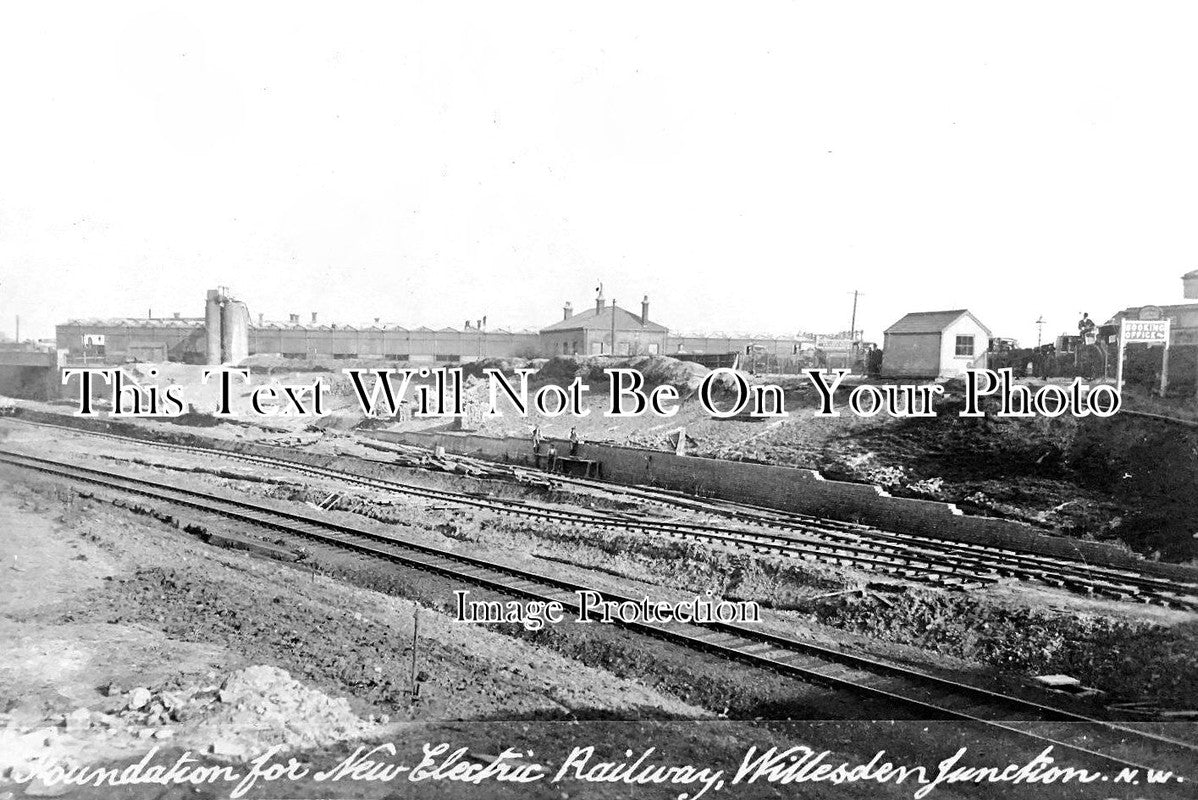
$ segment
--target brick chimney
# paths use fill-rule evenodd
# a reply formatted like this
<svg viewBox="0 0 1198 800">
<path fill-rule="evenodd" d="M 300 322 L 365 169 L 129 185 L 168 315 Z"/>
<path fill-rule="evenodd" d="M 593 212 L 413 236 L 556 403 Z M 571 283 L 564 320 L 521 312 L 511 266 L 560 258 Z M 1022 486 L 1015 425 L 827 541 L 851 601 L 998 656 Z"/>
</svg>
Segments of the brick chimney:
<svg viewBox="0 0 1198 800">
<path fill-rule="evenodd" d="M 604 308 L 606 304 L 605 298 L 600 294 L 596 300 L 596 313 L 601 312 Z"/>
<path fill-rule="evenodd" d="M 567 320 L 571 318 L 573 311 L 571 302 L 566 302 L 563 308 L 563 320 Z"/>
<path fill-rule="evenodd" d="M 294 314 L 289 314 L 289 323 L 294 324 L 299 324 L 299 314 Z"/>
<path fill-rule="evenodd" d="M 311 323 L 313 324 L 317 324 L 317 321 L 318 317 L 317 312 L 311 312 Z"/>
<path fill-rule="evenodd" d="M 646 294 L 643 298 L 641 305 L 642 306 L 641 313 L 641 324 L 645 326 L 648 322 L 649 299 Z"/>
</svg>

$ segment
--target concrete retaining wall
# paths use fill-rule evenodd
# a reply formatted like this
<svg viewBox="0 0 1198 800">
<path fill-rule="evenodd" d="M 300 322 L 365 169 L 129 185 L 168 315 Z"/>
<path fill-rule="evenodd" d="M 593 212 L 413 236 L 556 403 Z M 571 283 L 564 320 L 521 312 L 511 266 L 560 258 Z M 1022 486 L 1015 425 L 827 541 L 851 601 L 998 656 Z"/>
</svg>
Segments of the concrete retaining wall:
<svg viewBox="0 0 1198 800">
<path fill-rule="evenodd" d="M 676 455 L 672 453 L 596 444 L 581 444 L 578 456 L 601 462 L 604 480 L 629 485 L 647 485 L 833 519 L 871 525 L 886 530 L 996 547 L 1004 547 L 1048 556 L 1077 559 L 1115 567 L 1123 566 L 1183 581 L 1198 581 L 1198 568 L 1148 561 L 1112 545 L 1052 535 L 1016 521 L 961 514 L 952 504 L 889 496 L 877 486 L 826 480 L 813 470 Z M 362 433 L 380 440 L 427 447 L 440 446 L 450 453 L 532 466 L 530 440 L 449 433 L 434 434 L 374 431 Z M 559 453 L 568 453 L 568 442 L 555 442 Z"/>
</svg>

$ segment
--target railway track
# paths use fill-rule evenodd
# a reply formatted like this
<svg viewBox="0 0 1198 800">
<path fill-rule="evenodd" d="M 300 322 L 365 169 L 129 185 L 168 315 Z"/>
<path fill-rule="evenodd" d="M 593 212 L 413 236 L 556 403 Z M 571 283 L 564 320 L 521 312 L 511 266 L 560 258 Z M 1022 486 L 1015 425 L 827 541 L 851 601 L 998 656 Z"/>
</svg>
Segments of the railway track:
<svg viewBox="0 0 1198 800">
<path fill-rule="evenodd" d="M 1087 768 L 1175 769 L 1193 764 L 1198 745 L 1061 708 L 924 673 L 913 669 L 766 632 L 747 624 L 715 622 L 702 625 L 635 621 L 617 623 L 632 631 L 852 693 L 877 704 L 880 710 L 902 706 L 926 719 L 955 720 L 980 724 L 1045 745 L 1050 744 L 1087 759 Z M 554 601 L 579 614 L 578 591 L 592 591 L 611 603 L 637 602 L 631 598 L 560 579 L 440 549 L 391 535 L 326 520 L 314 515 L 289 512 L 246 501 L 178 487 L 130 475 L 124 475 L 0 449 L 0 463 L 222 517 L 449 577 L 459 582 L 527 600 Z"/>
<path fill-rule="evenodd" d="M 890 555 L 913 554 L 918 561 L 950 567 L 955 575 L 973 577 L 980 583 L 991 583 L 997 576 L 1032 580 L 1086 594 L 1150 602 L 1187 609 L 1198 609 L 1198 582 L 1184 583 L 1120 567 L 1092 564 L 1084 560 L 1047 556 L 1011 549 L 878 529 L 873 526 L 836 520 L 719 499 L 703 498 L 657 487 L 617 485 L 594 480 L 554 475 L 553 480 L 666 506 L 673 506 L 725 523 L 729 521 L 771 529 L 790 530 L 814 535 L 823 543 L 848 546 Z M 464 455 L 450 458 L 480 467 L 494 465 Z M 499 467 L 516 475 L 541 473 L 509 465 Z M 397 446 L 411 454 L 421 449 L 410 445 Z M 893 573 L 893 567 L 883 563 L 876 566 Z M 920 580 L 922 576 L 903 573 L 903 577 Z M 935 582 L 941 577 L 931 573 L 929 582 Z"/>
<path fill-rule="evenodd" d="M 873 527 L 723 501 L 704 500 L 658 489 L 618 486 L 600 482 L 554 477 L 568 483 L 705 516 L 710 523 L 687 522 L 555 508 L 524 501 L 500 499 L 376 478 L 290 460 L 206 447 L 170 443 L 17 418 L 21 423 L 58 429 L 172 451 L 222 457 L 409 496 L 557 524 L 697 540 L 803 560 L 841 565 L 950 589 L 962 589 L 988 585 L 1004 579 L 1035 581 L 1078 593 L 1193 610 L 1198 609 L 1198 587 L 1123 569 L 975 544 L 881 530 Z M 512 476 L 544 474 L 506 466 Z"/>
<path fill-rule="evenodd" d="M 704 499 L 654 487 L 616 487 L 571 477 L 568 482 L 591 486 L 631 497 L 642 497 L 652 502 L 674 505 L 714 518 L 753 523 L 763 527 L 817 531 L 820 537 L 830 542 L 867 542 L 884 552 L 892 549 L 946 557 L 946 564 L 978 566 L 980 577 L 996 575 L 1036 581 L 1086 594 L 1095 594 L 1116 599 L 1131 599 L 1193 610 L 1198 608 L 1198 583 L 1185 583 L 1141 573 L 1133 570 L 985 545 L 883 530 L 868 525 L 833 520 L 731 501 Z"/>
<path fill-rule="evenodd" d="M 705 499 L 655 487 L 615 485 L 592 480 L 554 475 L 552 479 L 662 505 L 670 505 L 718 520 L 811 534 L 831 547 L 823 552 L 841 554 L 844 548 L 866 553 L 882 553 L 895 558 L 910 555 L 917 570 L 897 569 L 884 558 L 875 562 L 867 556 L 857 558 L 855 566 L 900 574 L 906 578 L 945 585 L 949 588 L 966 588 L 961 584 L 947 583 L 956 577 L 984 584 L 1003 578 L 1032 580 L 1081 593 L 1145 602 L 1193 610 L 1198 608 L 1198 583 L 1183 583 L 1126 569 L 996 547 L 883 530 L 868 525 L 834 520 L 724 500 Z M 455 458 L 478 465 L 485 462 L 461 456 Z M 929 564 L 948 568 L 920 572 Z M 754 534 L 756 538 L 768 540 L 772 537 Z M 528 471 L 508 466 L 515 473 Z"/>
</svg>

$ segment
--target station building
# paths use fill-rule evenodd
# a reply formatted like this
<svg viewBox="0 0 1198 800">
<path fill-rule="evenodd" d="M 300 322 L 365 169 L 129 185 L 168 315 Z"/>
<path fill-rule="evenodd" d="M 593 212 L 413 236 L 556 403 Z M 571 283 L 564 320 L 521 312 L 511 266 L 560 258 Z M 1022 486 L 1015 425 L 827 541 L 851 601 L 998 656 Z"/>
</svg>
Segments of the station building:
<svg viewBox="0 0 1198 800">
<path fill-rule="evenodd" d="M 1198 346 L 1198 303 L 1188 303 L 1157 306 L 1153 305 L 1126 308 L 1116 313 L 1109 324 L 1118 325 L 1122 319 L 1137 320 L 1170 320 L 1170 346 Z"/>
<path fill-rule="evenodd" d="M 1137 320 L 1170 320 L 1170 346 L 1198 346 L 1198 302 L 1176 304 L 1137 306 L 1125 308 L 1114 315 L 1109 324 L 1118 325 L 1122 319 Z M 1182 276 L 1184 298 L 1198 300 L 1198 270 L 1194 270 Z"/>
<path fill-rule="evenodd" d="M 1142 383 L 1151 388 L 1161 385 L 1161 371 L 1167 372 L 1166 384 L 1173 390 L 1198 395 L 1198 302 L 1127 307 L 1116 313 L 1101 330 L 1109 332 L 1106 343 L 1107 361 L 1113 364 L 1118 355 L 1117 344 L 1119 327 L 1122 320 L 1169 321 L 1169 353 L 1166 358 L 1164 348 L 1142 344 L 1129 344 L 1126 348 L 1125 378 Z M 1183 299 L 1198 300 L 1198 269 L 1182 275 Z"/>
</svg>

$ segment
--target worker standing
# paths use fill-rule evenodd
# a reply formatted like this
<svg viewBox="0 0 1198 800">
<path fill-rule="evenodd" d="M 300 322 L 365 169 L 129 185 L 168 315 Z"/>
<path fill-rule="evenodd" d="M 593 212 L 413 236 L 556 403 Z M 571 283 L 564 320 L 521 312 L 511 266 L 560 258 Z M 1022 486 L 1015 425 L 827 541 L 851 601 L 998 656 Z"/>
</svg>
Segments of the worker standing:
<svg viewBox="0 0 1198 800">
<path fill-rule="evenodd" d="M 581 441 L 575 427 L 571 427 L 569 435 L 569 439 L 571 444 L 570 449 L 570 455 L 575 456 L 577 455 L 579 444 L 580 446 Z"/>
<path fill-rule="evenodd" d="M 535 467 L 540 468 L 541 449 L 543 440 L 540 431 L 539 426 L 534 426 L 532 433 L 532 447 Z"/>
</svg>

